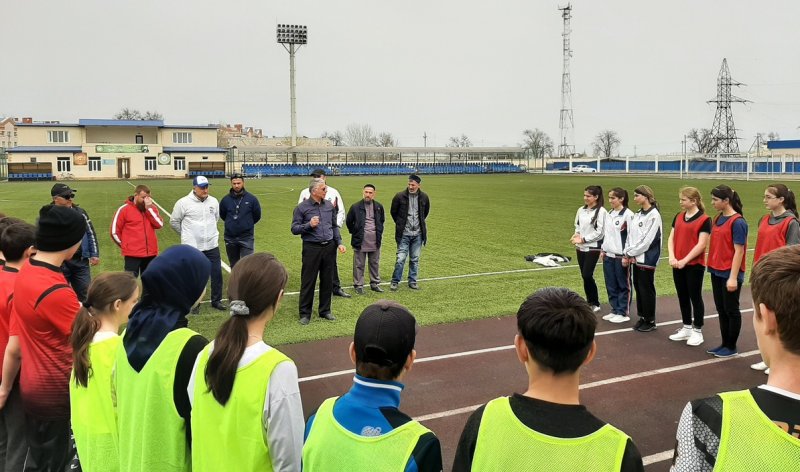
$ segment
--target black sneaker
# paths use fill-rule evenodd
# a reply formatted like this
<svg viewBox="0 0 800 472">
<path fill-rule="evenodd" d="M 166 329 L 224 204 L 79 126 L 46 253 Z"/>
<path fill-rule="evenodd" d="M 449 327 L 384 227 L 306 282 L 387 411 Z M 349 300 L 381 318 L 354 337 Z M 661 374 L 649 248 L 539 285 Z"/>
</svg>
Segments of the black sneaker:
<svg viewBox="0 0 800 472">
<path fill-rule="evenodd" d="M 646 322 L 644 318 L 640 317 L 639 317 L 638 321 L 635 324 L 633 328 L 633 329 L 638 331 L 640 327 L 642 327 L 645 323 Z"/>
<path fill-rule="evenodd" d="M 645 321 L 638 329 L 637 327 L 637 331 L 642 332 L 649 332 L 653 331 L 657 329 L 657 324 L 653 321 Z"/>
<path fill-rule="evenodd" d="M 300 317 L 299 322 L 302 325 L 308 325 L 310 321 L 310 317 L 304 316 L 305 317 Z"/>
</svg>

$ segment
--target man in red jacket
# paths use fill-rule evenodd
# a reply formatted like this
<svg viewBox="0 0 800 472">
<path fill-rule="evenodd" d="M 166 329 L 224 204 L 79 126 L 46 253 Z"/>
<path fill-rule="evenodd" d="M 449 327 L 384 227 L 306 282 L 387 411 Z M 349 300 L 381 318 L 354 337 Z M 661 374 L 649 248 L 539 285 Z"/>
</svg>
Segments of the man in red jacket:
<svg viewBox="0 0 800 472">
<path fill-rule="evenodd" d="M 124 260 L 124 270 L 132 273 L 138 277 L 158 254 L 158 242 L 155 230 L 162 228 L 164 223 L 150 195 L 150 189 L 145 185 L 140 185 L 135 188 L 134 195 L 128 198 L 124 204 L 117 210 L 112 222 L 110 230 L 112 239 L 121 249 Z"/>
</svg>

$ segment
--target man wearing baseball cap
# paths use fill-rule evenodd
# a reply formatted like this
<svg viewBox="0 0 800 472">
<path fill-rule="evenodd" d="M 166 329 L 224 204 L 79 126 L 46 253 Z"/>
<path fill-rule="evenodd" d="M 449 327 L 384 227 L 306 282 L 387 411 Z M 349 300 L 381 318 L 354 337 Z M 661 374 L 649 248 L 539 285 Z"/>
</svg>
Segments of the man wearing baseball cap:
<svg viewBox="0 0 800 472">
<path fill-rule="evenodd" d="M 73 209 L 84 218 L 86 225 L 86 231 L 78 249 L 70 259 L 63 261 L 62 270 L 67 280 L 76 293 L 80 301 L 85 301 L 87 292 L 91 281 L 90 265 L 95 266 L 99 264 L 99 244 L 95 230 L 87 212 L 81 207 L 74 203 L 74 198 L 77 191 L 62 183 L 56 183 L 51 189 L 52 205 L 65 207 Z"/>
<path fill-rule="evenodd" d="M 170 226 L 181 236 L 181 243 L 191 246 L 201 251 L 211 263 L 211 307 L 223 311 L 227 309 L 222 303 L 222 283 L 221 260 L 219 248 L 219 233 L 216 222 L 220 219 L 219 203 L 217 199 L 209 194 L 210 183 L 205 176 L 196 176 L 193 180 L 193 189 L 189 194 L 176 202 L 170 217 Z"/>
<path fill-rule="evenodd" d="M 399 410 L 400 395 L 404 387 L 401 381 L 410 370 L 416 357 L 414 348 L 417 326 L 414 316 L 403 306 L 390 300 L 380 300 L 365 308 L 357 321 L 353 341 L 349 347 L 350 358 L 357 368 L 354 383 L 349 392 L 341 397 L 328 398 L 308 420 L 303 451 L 303 469 L 308 472 L 338 470 L 361 471 L 384 470 L 411 470 L 440 472 L 442 468 L 441 449 L 438 438 L 429 430 Z"/>
</svg>

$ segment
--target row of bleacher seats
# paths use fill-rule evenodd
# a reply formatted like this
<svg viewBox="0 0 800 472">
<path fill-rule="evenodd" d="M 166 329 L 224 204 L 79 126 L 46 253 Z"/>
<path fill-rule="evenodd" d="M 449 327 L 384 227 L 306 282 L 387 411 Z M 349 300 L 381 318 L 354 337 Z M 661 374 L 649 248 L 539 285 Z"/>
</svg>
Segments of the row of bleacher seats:
<svg viewBox="0 0 800 472">
<path fill-rule="evenodd" d="M 208 170 L 204 171 L 191 171 L 188 173 L 189 177 L 199 176 L 212 177 L 225 177 L 225 171 L 221 170 L 212 171 Z"/>
<path fill-rule="evenodd" d="M 430 174 L 471 174 L 494 173 L 524 172 L 524 167 L 506 163 L 468 164 L 401 164 L 397 163 L 379 164 L 362 164 L 315 165 L 301 164 L 242 164 L 242 173 L 249 177 L 258 175 L 267 176 L 271 175 L 280 176 L 308 176 L 315 168 L 322 168 L 330 175 L 402 175 L 411 173 Z"/>
<path fill-rule="evenodd" d="M 41 180 L 52 180 L 53 178 L 52 173 L 14 173 L 8 175 L 8 180 L 11 181 Z"/>
</svg>

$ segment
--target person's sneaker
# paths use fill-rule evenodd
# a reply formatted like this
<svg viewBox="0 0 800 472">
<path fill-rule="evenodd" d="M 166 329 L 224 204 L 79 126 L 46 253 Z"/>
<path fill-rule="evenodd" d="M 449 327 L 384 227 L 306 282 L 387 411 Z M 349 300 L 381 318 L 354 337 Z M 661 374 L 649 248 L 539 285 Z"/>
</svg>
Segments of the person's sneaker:
<svg viewBox="0 0 800 472">
<path fill-rule="evenodd" d="M 765 371 L 769 368 L 768 367 L 765 362 L 762 361 L 757 363 L 750 366 L 751 369 L 761 371 Z"/>
<path fill-rule="evenodd" d="M 669 336 L 669 339 L 673 341 L 686 341 L 691 337 L 692 333 L 692 328 L 682 327 L 673 334 Z"/>
<path fill-rule="evenodd" d="M 618 314 L 616 315 L 610 319 L 608 321 L 612 323 L 622 323 L 630 321 L 630 317 L 626 315 L 622 315 Z"/>
<path fill-rule="evenodd" d="M 770 373 L 770 369 L 768 368 L 764 370 L 764 373 L 767 375 L 771 374 Z"/>
<path fill-rule="evenodd" d="M 310 322 L 310 317 L 302 317 L 299 319 L 299 323 L 302 325 L 308 325 Z"/>
<path fill-rule="evenodd" d="M 394 292 L 398 290 L 398 283 L 396 282 L 391 282 L 390 285 L 390 290 Z"/>
<path fill-rule="evenodd" d="M 595 313 L 599 312 L 601 309 L 601 307 L 597 305 L 592 305 L 592 311 Z"/>
<path fill-rule="evenodd" d="M 359 295 L 363 295 L 364 292 L 363 287 L 355 287 L 354 289 L 355 293 Z"/>
<path fill-rule="evenodd" d="M 198 315 L 200 312 L 200 308 L 199 304 L 191 308 L 189 314 L 196 315 Z"/>
<path fill-rule="evenodd" d="M 351 295 L 346 292 L 341 288 L 340 288 L 336 290 L 333 290 L 332 295 L 337 296 L 344 298 L 351 298 Z"/>
<path fill-rule="evenodd" d="M 227 307 L 221 302 L 215 302 L 217 303 L 212 303 L 211 306 L 213 308 L 220 311 L 226 311 L 227 309 Z"/>
<path fill-rule="evenodd" d="M 331 313 L 320 314 L 320 318 L 330 321 L 335 321 L 336 319 L 336 317 Z"/>
<path fill-rule="evenodd" d="M 419 287 L 416 282 L 409 282 L 408 285 L 409 288 L 413 290 L 419 290 Z"/>
<path fill-rule="evenodd" d="M 721 345 L 714 348 L 709 349 L 705 352 L 712 355 L 714 355 L 719 351 L 725 348 Z"/>
<path fill-rule="evenodd" d="M 372 291 L 380 293 L 382 293 L 385 291 L 378 285 L 371 285 L 370 288 Z"/>
<path fill-rule="evenodd" d="M 734 349 L 730 349 L 726 347 L 722 347 L 722 349 L 718 350 L 714 355 L 715 357 L 720 358 L 725 358 L 732 357 L 738 355 L 738 351 Z"/>
<path fill-rule="evenodd" d="M 612 311 L 606 315 L 603 316 L 602 319 L 608 321 L 617 316 L 617 313 L 616 313 Z"/>
<path fill-rule="evenodd" d="M 704 338 L 701 330 L 697 329 L 692 329 L 692 333 L 687 341 L 687 345 L 692 346 L 698 346 L 704 342 Z"/>
<path fill-rule="evenodd" d="M 633 329 L 638 331 L 640 327 L 644 325 L 645 323 L 645 319 L 641 317 L 640 317 L 633 327 Z"/>
<path fill-rule="evenodd" d="M 655 322 L 647 321 L 645 321 L 638 329 L 637 327 L 637 331 L 642 332 L 649 332 L 653 331 L 657 329 L 657 326 Z"/>
</svg>

